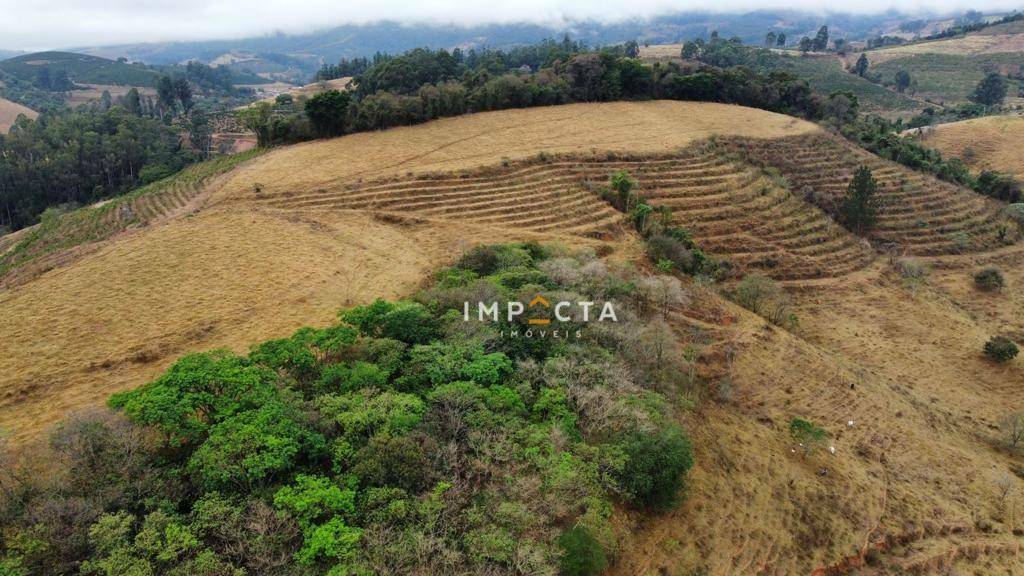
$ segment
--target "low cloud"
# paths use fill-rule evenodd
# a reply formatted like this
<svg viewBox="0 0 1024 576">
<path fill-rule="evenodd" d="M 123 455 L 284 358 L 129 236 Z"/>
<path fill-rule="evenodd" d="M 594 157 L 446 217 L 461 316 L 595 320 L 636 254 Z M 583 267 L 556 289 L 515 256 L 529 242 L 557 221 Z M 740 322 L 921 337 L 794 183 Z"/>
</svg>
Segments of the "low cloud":
<svg viewBox="0 0 1024 576">
<path fill-rule="evenodd" d="M 172 3 L 154 0 L 114 0 L 99 2 L 92 0 L 46 0 L 39 2 L 0 0 L 0 48 L 32 50 L 127 43 L 240 38 L 277 32 L 302 33 L 348 23 L 359 24 L 387 19 L 410 23 L 459 24 L 526 22 L 544 24 L 557 24 L 572 20 L 590 19 L 608 21 L 657 16 L 675 12 L 700 10 L 741 11 L 770 8 L 821 10 L 823 5 L 819 0 L 721 0 L 711 7 L 705 2 L 670 0 L 561 0 L 492 0 L 488 2 L 470 2 L 463 0 L 384 0 L 341 4 L 333 1 L 315 0 L 289 3 L 276 0 L 182 0 Z M 827 4 L 830 11 L 875 12 L 893 9 L 909 12 L 925 11 L 942 13 L 972 9 L 987 11 L 1007 11 L 1017 7 L 1016 3 L 999 0 L 977 3 L 949 0 L 897 2 L 890 0 L 841 0 Z"/>
</svg>

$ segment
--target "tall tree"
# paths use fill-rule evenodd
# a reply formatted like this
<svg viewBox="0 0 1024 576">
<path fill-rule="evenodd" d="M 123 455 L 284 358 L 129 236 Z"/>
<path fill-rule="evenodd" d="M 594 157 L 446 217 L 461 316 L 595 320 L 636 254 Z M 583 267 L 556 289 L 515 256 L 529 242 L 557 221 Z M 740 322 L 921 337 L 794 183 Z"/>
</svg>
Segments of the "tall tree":
<svg viewBox="0 0 1024 576">
<path fill-rule="evenodd" d="M 766 34 L 765 39 L 765 46 L 770 48 L 775 44 L 777 36 L 774 31 L 771 31 Z"/>
<path fill-rule="evenodd" d="M 158 100 L 162 107 L 167 110 L 173 110 L 177 99 L 177 95 L 175 90 L 174 83 L 170 76 L 162 75 L 158 80 L 156 85 Z"/>
<path fill-rule="evenodd" d="M 995 71 L 990 71 L 986 75 L 979 83 L 971 97 L 974 102 L 988 106 L 998 105 L 1003 103 L 1007 93 L 1007 84 L 1006 80 L 1002 75 Z"/>
<path fill-rule="evenodd" d="M 813 41 L 809 37 L 805 36 L 801 38 L 798 46 L 800 51 L 804 54 L 812 50 L 813 46 Z"/>
<path fill-rule="evenodd" d="M 877 221 L 878 201 L 876 194 L 877 190 L 877 183 L 873 176 L 872 171 L 866 166 L 860 166 L 856 171 L 840 208 L 840 214 L 843 224 L 856 233 L 863 233 L 873 228 Z"/>
<path fill-rule="evenodd" d="M 829 31 L 827 25 L 821 26 L 812 42 L 812 46 L 815 51 L 823 51 L 827 49 L 829 40 Z"/>
<path fill-rule="evenodd" d="M 127 110 L 135 116 L 142 116 L 142 104 L 139 92 L 137 88 L 133 87 L 128 92 L 125 97 L 124 104 Z"/>
<path fill-rule="evenodd" d="M 315 132 L 322 137 L 338 136 L 344 133 L 346 126 L 347 111 L 351 100 L 351 93 L 335 90 L 330 90 L 316 95 L 305 102 L 305 111 Z"/>
<path fill-rule="evenodd" d="M 190 114 L 189 123 L 189 142 L 202 158 L 206 158 L 209 154 L 212 141 L 212 129 L 206 115 L 201 110 L 197 109 Z"/>
<path fill-rule="evenodd" d="M 183 109 L 186 113 L 192 108 L 193 102 L 192 91 L 188 81 L 185 77 L 179 77 L 174 80 L 173 88 L 175 98 L 180 101 Z"/>
<path fill-rule="evenodd" d="M 782 47 L 786 45 L 786 43 L 787 37 L 785 33 L 779 33 L 776 39 L 776 44 L 778 47 Z"/>
<path fill-rule="evenodd" d="M 857 60 L 853 68 L 853 72 L 857 75 L 861 77 L 866 77 L 868 70 L 869 66 L 869 62 L 866 54 L 862 53 Z"/>
<path fill-rule="evenodd" d="M 906 70 L 901 69 L 896 72 L 894 79 L 896 88 L 899 93 L 903 93 L 912 85 L 912 77 Z"/>
</svg>

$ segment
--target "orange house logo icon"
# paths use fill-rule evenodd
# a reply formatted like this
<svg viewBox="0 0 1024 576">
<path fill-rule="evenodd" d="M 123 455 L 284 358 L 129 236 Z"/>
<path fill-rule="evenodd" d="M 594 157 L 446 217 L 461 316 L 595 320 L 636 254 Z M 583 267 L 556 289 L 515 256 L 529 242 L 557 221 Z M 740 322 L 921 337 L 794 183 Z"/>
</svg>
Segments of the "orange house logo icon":
<svg viewBox="0 0 1024 576">
<path fill-rule="evenodd" d="M 528 308 L 532 310 L 539 305 L 548 311 L 551 307 L 551 303 L 539 294 L 538 294 L 528 303 Z M 540 318 L 534 317 L 528 319 L 528 325 L 549 325 L 551 322 L 550 318 Z"/>
</svg>

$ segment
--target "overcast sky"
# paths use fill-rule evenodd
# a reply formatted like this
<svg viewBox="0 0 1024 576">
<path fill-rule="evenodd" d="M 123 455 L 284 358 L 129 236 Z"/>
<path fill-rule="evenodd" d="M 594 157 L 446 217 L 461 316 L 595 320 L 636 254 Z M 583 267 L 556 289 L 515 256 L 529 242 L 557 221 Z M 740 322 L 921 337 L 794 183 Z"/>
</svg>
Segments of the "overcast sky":
<svg viewBox="0 0 1024 576">
<path fill-rule="evenodd" d="M 362 23 L 383 19 L 416 22 L 469 24 L 522 21 L 538 23 L 555 23 L 569 19 L 588 19 L 615 20 L 656 15 L 687 10 L 745 10 L 781 7 L 817 10 L 825 6 L 834 11 L 880 11 L 895 7 L 903 11 L 931 10 L 941 12 L 971 8 L 986 11 L 1003 11 L 1022 7 L 1023 1 L 985 0 L 978 2 L 955 0 L 835 0 L 826 3 L 819 0 L 722 0 L 712 3 L 690 0 L 375 0 L 358 2 L 319 0 L 0 0 L 0 48 L 32 50 L 138 42 L 237 38 L 281 31 L 292 33 L 306 32 L 345 23 Z"/>
</svg>

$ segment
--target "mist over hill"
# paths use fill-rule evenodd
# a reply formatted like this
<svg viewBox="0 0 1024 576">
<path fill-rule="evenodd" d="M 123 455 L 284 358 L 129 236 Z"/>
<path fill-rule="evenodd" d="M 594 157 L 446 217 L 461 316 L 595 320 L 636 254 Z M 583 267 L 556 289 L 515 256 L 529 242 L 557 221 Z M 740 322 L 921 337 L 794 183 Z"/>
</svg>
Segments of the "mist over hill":
<svg viewBox="0 0 1024 576">
<path fill-rule="evenodd" d="M 276 34 L 229 40 L 144 43 L 74 48 L 75 51 L 111 58 L 124 57 L 153 64 L 168 64 L 194 59 L 209 63 L 231 52 L 244 51 L 263 58 L 276 58 L 286 64 L 314 72 L 321 63 L 384 52 L 395 53 L 418 47 L 443 48 L 493 47 L 498 48 L 534 43 L 546 38 L 559 37 L 565 34 L 594 46 L 618 43 L 634 39 L 642 43 L 669 43 L 698 38 L 706 38 L 714 31 L 725 37 L 738 36 L 746 43 L 759 43 L 768 31 L 781 32 L 796 38 L 803 34 L 812 34 L 820 26 L 827 23 L 835 36 L 856 40 L 875 34 L 910 18 L 930 17 L 892 11 L 878 14 L 817 13 L 788 10 L 762 10 L 742 13 L 685 12 L 649 19 L 636 19 L 613 23 L 590 21 L 571 21 L 563 25 L 499 24 L 464 26 L 425 24 L 406 24 L 390 21 L 361 25 L 344 25 L 305 34 Z"/>
</svg>

